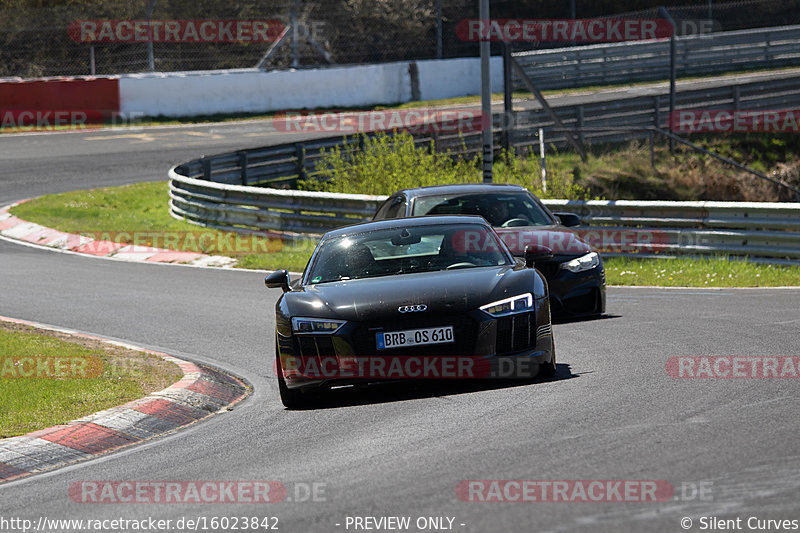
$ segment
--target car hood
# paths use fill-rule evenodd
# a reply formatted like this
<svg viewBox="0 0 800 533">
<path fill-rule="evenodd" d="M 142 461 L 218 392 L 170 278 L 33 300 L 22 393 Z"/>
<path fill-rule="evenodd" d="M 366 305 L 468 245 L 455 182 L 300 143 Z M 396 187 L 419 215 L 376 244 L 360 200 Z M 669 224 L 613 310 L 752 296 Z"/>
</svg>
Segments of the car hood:
<svg viewBox="0 0 800 533">
<path fill-rule="evenodd" d="M 505 267 L 476 268 L 439 272 L 408 274 L 311 285 L 286 294 L 292 316 L 305 316 L 335 318 L 353 321 L 373 320 L 399 317 L 398 307 L 409 305 L 427 305 L 426 313 L 459 313 L 475 309 L 487 303 L 525 292 L 530 292 L 535 282 L 534 270 Z"/>
<path fill-rule="evenodd" d="M 515 256 L 523 256 L 526 246 L 533 245 L 545 246 L 551 249 L 554 255 L 569 257 L 577 257 L 592 251 L 592 247 L 583 240 L 578 232 L 559 226 L 524 226 L 526 227 L 503 228 L 494 228 Z"/>
</svg>

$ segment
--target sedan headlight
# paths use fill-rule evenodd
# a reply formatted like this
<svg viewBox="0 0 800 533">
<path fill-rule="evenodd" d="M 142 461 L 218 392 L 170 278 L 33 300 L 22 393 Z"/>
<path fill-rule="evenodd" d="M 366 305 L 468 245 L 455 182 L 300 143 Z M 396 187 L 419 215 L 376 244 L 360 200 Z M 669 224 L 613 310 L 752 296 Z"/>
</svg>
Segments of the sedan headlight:
<svg viewBox="0 0 800 533">
<path fill-rule="evenodd" d="M 591 252 L 591 253 L 561 264 L 560 268 L 568 270 L 574 273 L 590 270 L 600 265 L 600 258 L 599 254 L 595 252 Z"/>
<path fill-rule="evenodd" d="M 295 334 L 333 334 L 341 328 L 347 322 L 339 320 L 297 317 L 292 319 L 292 329 Z"/>
<path fill-rule="evenodd" d="M 481 310 L 494 317 L 500 317 L 512 314 L 527 312 L 533 310 L 533 298 L 531 293 L 526 293 L 520 295 L 490 303 L 480 307 Z"/>
</svg>

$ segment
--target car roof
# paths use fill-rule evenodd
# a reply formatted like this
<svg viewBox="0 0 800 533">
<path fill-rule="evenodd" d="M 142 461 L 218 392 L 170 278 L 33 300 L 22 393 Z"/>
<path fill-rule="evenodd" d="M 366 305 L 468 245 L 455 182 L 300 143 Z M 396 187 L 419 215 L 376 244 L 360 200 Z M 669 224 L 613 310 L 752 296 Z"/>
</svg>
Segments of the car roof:
<svg viewBox="0 0 800 533">
<path fill-rule="evenodd" d="M 404 194 L 410 198 L 448 194 L 474 194 L 504 192 L 528 192 L 526 188 L 520 185 L 512 184 L 478 183 L 472 183 L 470 184 L 457 184 L 430 186 L 405 189 L 397 192 Z"/>
<path fill-rule="evenodd" d="M 361 223 L 347 226 L 329 231 L 323 237 L 324 239 L 343 236 L 368 231 L 373 231 L 398 227 L 412 227 L 436 225 L 462 224 L 467 223 L 484 225 L 488 228 L 491 227 L 483 217 L 474 215 L 433 215 L 429 216 L 425 216 L 401 218 L 395 218 Z"/>
</svg>

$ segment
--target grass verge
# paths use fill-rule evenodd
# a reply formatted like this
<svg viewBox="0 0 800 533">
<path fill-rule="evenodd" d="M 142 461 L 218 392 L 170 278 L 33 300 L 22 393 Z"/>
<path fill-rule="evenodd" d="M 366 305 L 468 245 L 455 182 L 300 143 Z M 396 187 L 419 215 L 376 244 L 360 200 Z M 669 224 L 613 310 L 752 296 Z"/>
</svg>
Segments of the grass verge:
<svg viewBox="0 0 800 533">
<path fill-rule="evenodd" d="M 181 378 L 182 373 L 178 367 L 156 356 L 106 344 L 96 340 L 74 337 L 61 333 L 0 321 L 0 438 L 12 437 L 56 425 L 145 396 L 150 393 L 165 388 Z"/>
<path fill-rule="evenodd" d="M 44 196 L 22 204 L 12 209 L 12 213 L 19 218 L 69 233 L 79 234 L 102 240 L 215 255 L 231 256 L 239 260 L 237 266 L 241 268 L 264 269 L 285 268 L 295 271 L 302 270 L 313 249 L 313 243 L 309 242 L 295 245 L 287 245 L 276 239 L 259 238 L 236 241 L 235 234 L 200 227 L 171 217 L 167 207 L 169 198 L 167 182 L 148 182 L 124 186 L 75 191 Z"/>
<path fill-rule="evenodd" d="M 674 287 L 767 287 L 800 286 L 800 267 L 757 263 L 733 260 L 728 260 L 724 257 L 696 258 L 661 258 L 609 257 L 604 260 L 608 285 L 628 285 Z"/>
</svg>

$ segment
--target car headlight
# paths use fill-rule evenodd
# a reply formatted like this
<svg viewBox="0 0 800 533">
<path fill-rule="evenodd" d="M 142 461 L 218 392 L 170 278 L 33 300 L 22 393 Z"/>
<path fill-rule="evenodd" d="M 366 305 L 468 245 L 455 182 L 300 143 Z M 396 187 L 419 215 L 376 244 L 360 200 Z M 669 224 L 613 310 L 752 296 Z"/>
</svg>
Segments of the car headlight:
<svg viewBox="0 0 800 533">
<path fill-rule="evenodd" d="M 533 298 L 531 293 L 526 293 L 520 295 L 490 303 L 480 307 L 481 310 L 494 317 L 499 317 L 533 310 Z"/>
<path fill-rule="evenodd" d="M 347 322 L 339 320 L 308 318 L 298 317 L 292 319 L 292 329 L 295 334 L 333 334 L 341 328 Z"/>
<path fill-rule="evenodd" d="M 599 254 L 595 252 L 591 252 L 591 253 L 561 264 L 560 268 L 568 270 L 574 273 L 586 271 L 594 268 L 600 265 L 600 258 Z"/>
</svg>

